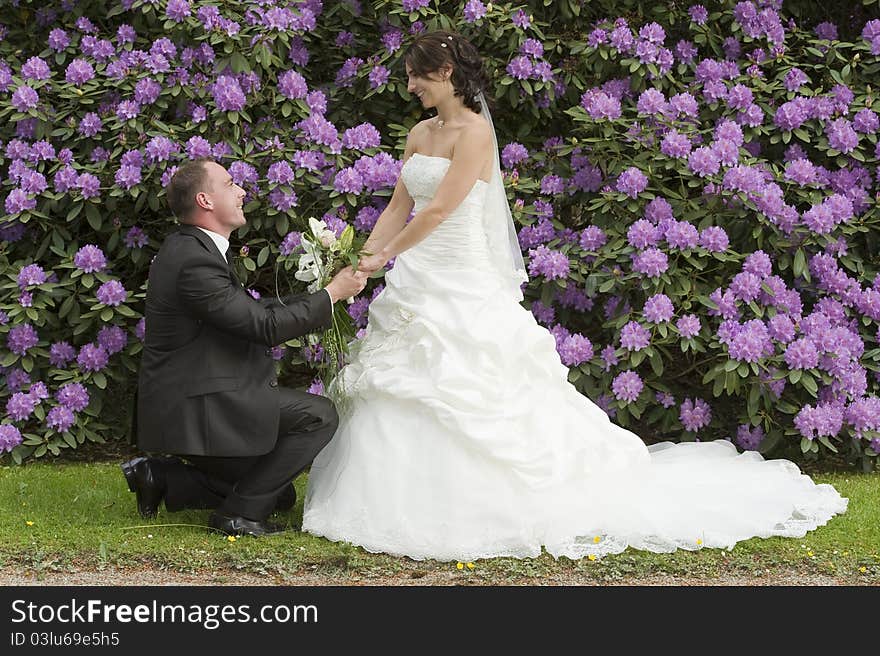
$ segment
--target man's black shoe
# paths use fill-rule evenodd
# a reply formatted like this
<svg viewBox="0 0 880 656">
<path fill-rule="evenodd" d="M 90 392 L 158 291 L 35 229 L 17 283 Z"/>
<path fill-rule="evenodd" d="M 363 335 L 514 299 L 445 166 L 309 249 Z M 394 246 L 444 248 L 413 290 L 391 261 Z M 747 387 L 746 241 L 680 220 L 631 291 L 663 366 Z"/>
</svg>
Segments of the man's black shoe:
<svg viewBox="0 0 880 656">
<path fill-rule="evenodd" d="M 145 520 L 156 516 L 158 507 L 165 495 L 166 489 L 161 463 L 157 459 L 142 457 L 138 457 L 122 464 L 121 468 L 125 477 L 130 491 L 136 493 L 137 507 L 140 514 Z"/>
<path fill-rule="evenodd" d="M 209 519 L 209 526 L 214 529 L 226 534 L 238 536 L 245 535 L 250 535 L 256 537 L 281 532 L 287 529 L 283 527 L 266 521 L 260 521 L 252 520 L 239 516 L 229 516 L 213 512 Z"/>
</svg>

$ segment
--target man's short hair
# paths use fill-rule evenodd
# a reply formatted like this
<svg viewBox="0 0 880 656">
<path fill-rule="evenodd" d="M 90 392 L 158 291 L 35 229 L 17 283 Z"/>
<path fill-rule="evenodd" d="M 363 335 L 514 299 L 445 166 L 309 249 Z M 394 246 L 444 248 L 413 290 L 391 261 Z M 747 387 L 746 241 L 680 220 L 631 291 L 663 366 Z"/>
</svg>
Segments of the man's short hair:
<svg viewBox="0 0 880 656">
<path fill-rule="evenodd" d="M 166 193 L 171 210 L 177 219 L 182 222 L 188 222 L 196 207 L 195 195 L 202 191 L 206 191 L 208 177 L 205 163 L 216 162 L 210 157 L 201 157 L 186 162 L 179 167 L 172 177 L 166 188 Z"/>
</svg>

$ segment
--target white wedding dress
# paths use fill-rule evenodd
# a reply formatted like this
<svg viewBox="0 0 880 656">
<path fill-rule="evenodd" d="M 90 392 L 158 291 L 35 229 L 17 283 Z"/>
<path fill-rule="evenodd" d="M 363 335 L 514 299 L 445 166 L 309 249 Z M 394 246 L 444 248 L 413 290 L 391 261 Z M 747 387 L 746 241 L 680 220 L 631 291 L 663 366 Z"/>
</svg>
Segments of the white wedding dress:
<svg viewBox="0 0 880 656">
<path fill-rule="evenodd" d="M 657 552 L 706 547 L 731 548 L 736 542 L 756 536 L 801 536 L 845 510 L 848 502 L 829 485 L 816 485 L 789 460 L 765 460 L 755 452 L 741 453 L 728 441 L 645 446 L 638 436 L 612 423 L 603 411 L 569 384 L 552 335 L 537 323 L 492 267 L 481 218 L 487 183 L 478 180 L 461 205 L 422 242 L 398 256 L 382 293 L 371 303 L 366 335 L 353 346 L 352 361 L 335 380 L 341 420 L 339 430 L 310 467 L 302 530 L 373 551 L 408 556 L 415 559 L 470 560 L 500 556 L 535 557 L 545 548 L 551 555 L 575 558 L 623 551 L 627 546 Z M 400 172 L 418 210 L 430 200 L 451 162 L 444 158 L 414 154 Z"/>
</svg>

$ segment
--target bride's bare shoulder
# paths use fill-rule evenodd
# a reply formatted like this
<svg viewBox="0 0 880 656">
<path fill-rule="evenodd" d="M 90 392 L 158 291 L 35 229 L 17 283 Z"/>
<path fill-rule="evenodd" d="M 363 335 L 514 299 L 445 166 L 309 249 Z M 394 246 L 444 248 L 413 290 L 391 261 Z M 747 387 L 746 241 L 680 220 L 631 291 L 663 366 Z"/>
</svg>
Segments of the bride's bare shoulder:
<svg viewBox="0 0 880 656">
<path fill-rule="evenodd" d="M 427 124 L 430 119 L 425 119 L 415 124 L 410 130 L 407 136 L 407 144 L 411 149 L 416 150 L 426 137 L 429 129 Z"/>
<path fill-rule="evenodd" d="M 429 124 L 434 118 L 429 118 L 420 121 L 413 126 L 410 130 L 409 135 L 416 138 L 423 135 L 427 133 L 429 129 Z"/>
<path fill-rule="evenodd" d="M 481 143 L 485 142 L 492 143 L 492 131 L 487 121 L 481 115 L 474 114 L 464 127 L 459 137 L 459 141 L 468 140 L 475 140 Z"/>
</svg>

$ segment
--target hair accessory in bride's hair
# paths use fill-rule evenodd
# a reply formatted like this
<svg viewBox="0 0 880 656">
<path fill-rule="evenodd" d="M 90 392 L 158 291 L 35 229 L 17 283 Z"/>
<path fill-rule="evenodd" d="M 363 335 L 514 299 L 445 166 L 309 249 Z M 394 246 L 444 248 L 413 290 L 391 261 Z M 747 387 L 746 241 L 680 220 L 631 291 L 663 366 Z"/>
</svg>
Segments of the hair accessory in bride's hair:
<svg viewBox="0 0 880 656">
<path fill-rule="evenodd" d="M 446 48 L 447 46 L 447 44 L 445 43 L 441 43 L 440 45 L 441 47 Z"/>
</svg>

